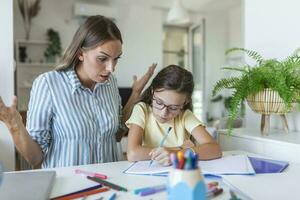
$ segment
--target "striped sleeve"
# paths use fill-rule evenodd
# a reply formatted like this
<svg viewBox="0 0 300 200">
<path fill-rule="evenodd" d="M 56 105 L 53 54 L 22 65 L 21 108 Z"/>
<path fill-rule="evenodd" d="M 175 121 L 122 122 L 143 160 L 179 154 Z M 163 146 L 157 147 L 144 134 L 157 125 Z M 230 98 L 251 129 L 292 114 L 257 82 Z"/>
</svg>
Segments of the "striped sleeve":
<svg viewBox="0 0 300 200">
<path fill-rule="evenodd" d="M 45 156 L 47 154 L 51 140 L 51 129 L 52 109 L 52 105 L 50 91 L 46 79 L 41 75 L 34 81 L 30 95 L 30 99 L 28 107 L 27 120 L 26 126 L 29 133 L 33 140 L 35 140 L 40 146 Z"/>
</svg>

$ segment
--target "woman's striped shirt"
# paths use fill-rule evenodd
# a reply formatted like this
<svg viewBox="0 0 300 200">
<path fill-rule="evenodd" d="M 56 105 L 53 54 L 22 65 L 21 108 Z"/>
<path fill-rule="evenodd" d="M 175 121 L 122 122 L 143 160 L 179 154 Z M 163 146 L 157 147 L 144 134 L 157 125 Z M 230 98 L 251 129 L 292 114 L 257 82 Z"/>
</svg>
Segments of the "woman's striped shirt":
<svg viewBox="0 0 300 200">
<path fill-rule="evenodd" d="M 29 108 L 27 118 L 27 129 L 32 138 L 39 144 L 44 154 L 44 159 L 42 165 L 43 168 L 47 168 L 78 165 L 116 161 L 121 159 L 118 153 L 115 135 L 119 127 L 122 107 L 121 106 L 121 99 L 118 90 L 116 79 L 113 75 L 104 83 L 97 83 L 93 91 L 83 86 L 79 80 L 73 69 L 66 71 L 53 71 L 42 74 L 34 81 L 30 96 Z"/>
</svg>

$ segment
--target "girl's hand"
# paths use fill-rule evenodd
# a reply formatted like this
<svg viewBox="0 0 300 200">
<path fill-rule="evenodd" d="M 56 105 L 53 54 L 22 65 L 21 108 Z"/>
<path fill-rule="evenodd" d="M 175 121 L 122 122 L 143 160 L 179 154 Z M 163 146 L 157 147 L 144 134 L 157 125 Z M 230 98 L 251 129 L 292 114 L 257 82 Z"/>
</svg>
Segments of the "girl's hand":
<svg viewBox="0 0 300 200">
<path fill-rule="evenodd" d="M 151 159 L 156 161 L 160 164 L 164 166 L 168 166 L 171 165 L 170 158 L 169 159 L 170 153 L 167 149 L 166 149 L 162 147 L 160 147 L 156 148 L 152 149 L 152 150 L 149 154 L 151 157 Z"/>
<path fill-rule="evenodd" d="M 19 126 L 18 126 L 21 122 L 22 124 L 22 118 L 16 108 L 17 104 L 17 98 L 15 95 L 13 98 L 13 104 L 9 107 L 6 106 L 3 101 L 1 97 L 0 98 L 0 121 L 3 121 L 10 130 L 13 134 Z"/>
<path fill-rule="evenodd" d="M 187 141 L 186 139 L 181 147 L 184 149 L 191 148 L 195 146 L 195 145 L 189 138 Z"/>
<path fill-rule="evenodd" d="M 137 76 L 134 76 L 133 79 L 133 83 L 132 88 L 133 92 L 138 93 L 136 94 L 141 94 L 141 93 L 145 86 L 148 82 L 152 76 L 157 65 L 158 64 L 154 63 L 148 68 L 148 71 L 139 79 L 137 79 Z"/>
</svg>

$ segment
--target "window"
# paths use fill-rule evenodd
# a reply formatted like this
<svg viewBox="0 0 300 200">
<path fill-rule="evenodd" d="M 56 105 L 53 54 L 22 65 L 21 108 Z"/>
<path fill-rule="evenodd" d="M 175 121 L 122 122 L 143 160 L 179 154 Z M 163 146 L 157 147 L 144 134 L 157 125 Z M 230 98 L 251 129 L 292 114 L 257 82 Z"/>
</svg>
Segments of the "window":
<svg viewBox="0 0 300 200">
<path fill-rule="evenodd" d="M 171 64 L 175 64 L 180 66 L 186 68 L 192 72 L 194 77 L 195 87 L 193 97 L 193 112 L 201 121 L 205 122 L 206 118 L 206 110 L 204 95 L 205 97 L 205 69 L 204 65 L 205 61 L 204 52 L 204 20 L 202 23 L 195 26 L 187 27 L 164 26 L 163 49 L 163 67 Z"/>
<path fill-rule="evenodd" d="M 165 26 L 164 28 L 163 49 L 163 66 L 167 66 L 171 64 L 175 64 L 185 68 L 188 64 L 188 28 L 184 28 L 172 26 Z"/>
</svg>

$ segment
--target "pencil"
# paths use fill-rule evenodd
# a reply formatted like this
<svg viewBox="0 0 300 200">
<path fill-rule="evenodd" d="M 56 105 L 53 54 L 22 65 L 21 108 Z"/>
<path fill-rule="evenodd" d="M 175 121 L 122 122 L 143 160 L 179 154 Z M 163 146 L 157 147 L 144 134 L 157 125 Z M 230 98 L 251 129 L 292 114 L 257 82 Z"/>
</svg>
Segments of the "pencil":
<svg viewBox="0 0 300 200">
<path fill-rule="evenodd" d="M 110 182 L 104 180 L 96 177 L 92 177 L 88 176 L 86 177 L 91 180 L 106 186 L 119 191 L 123 191 L 127 192 L 128 190 L 125 188 Z"/>
<path fill-rule="evenodd" d="M 166 134 L 164 136 L 159 145 L 159 147 L 162 147 L 164 143 L 172 128 L 173 127 L 169 127 Z M 153 160 L 151 160 L 149 164 L 149 168 L 153 162 Z"/>
<path fill-rule="evenodd" d="M 54 200 L 70 200 L 78 198 L 87 196 L 103 192 L 105 192 L 109 190 L 109 188 L 99 188 L 101 189 L 96 189 L 88 191 L 83 192 L 70 195 L 65 196 L 58 198 L 54 198 Z"/>
<path fill-rule="evenodd" d="M 101 183 L 100 185 L 98 185 L 87 188 L 77 191 L 63 195 L 52 198 L 54 200 L 62 198 L 68 196 L 80 193 L 89 191 L 101 188 L 102 187 Z"/>
</svg>

